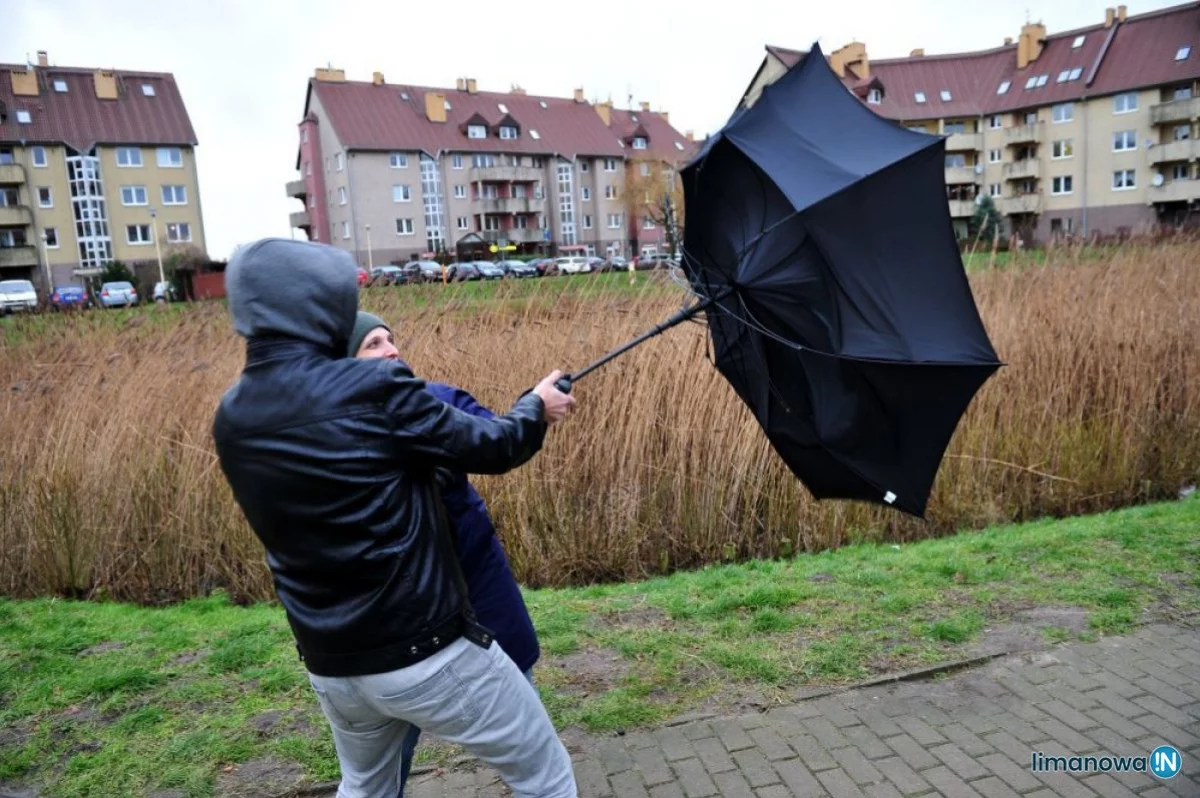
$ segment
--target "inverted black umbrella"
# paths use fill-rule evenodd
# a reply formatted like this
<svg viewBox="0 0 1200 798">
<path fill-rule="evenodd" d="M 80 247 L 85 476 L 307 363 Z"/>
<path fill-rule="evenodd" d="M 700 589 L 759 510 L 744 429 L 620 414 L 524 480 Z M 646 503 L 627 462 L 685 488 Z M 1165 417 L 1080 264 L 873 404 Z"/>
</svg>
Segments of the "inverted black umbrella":
<svg viewBox="0 0 1200 798">
<path fill-rule="evenodd" d="M 815 497 L 881 502 L 922 518 L 937 470 L 956 425 L 980 387 L 1001 365 L 986 334 L 968 284 L 949 215 L 944 182 L 944 139 L 903 129 L 869 111 L 834 75 L 816 44 L 803 61 L 765 90 L 753 107 L 739 110 L 681 173 L 686 211 L 682 268 L 698 301 L 657 327 L 563 381 L 565 386 L 652 336 L 705 310 L 717 368 L 755 415 L 778 454 Z"/>
</svg>

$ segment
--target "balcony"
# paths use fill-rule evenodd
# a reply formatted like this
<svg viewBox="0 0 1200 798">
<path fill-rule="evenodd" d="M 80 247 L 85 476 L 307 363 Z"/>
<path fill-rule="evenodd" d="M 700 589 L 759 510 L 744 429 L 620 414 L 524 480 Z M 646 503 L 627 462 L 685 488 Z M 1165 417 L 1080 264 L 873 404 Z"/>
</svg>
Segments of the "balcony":
<svg viewBox="0 0 1200 798">
<path fill-rule="evenodd" d="M 1006 180 L 1036 179 L 1040 177 L 1040 160 L 1033 158 L 1029 158 L 1022 160 L 1003 164 L 1003 175 Z"/>
<path fill-rule="evenodd" d="M 13 206 L 0 206 L 0 226 L 26 226 L 32 224 L 33 217 L 31 209 L 28 206 L 17 205 Z"/>
<path fill-rule="evenodd" d="M 974 184 L 980 182 L 980 175 L 976 173 L 974 166 L 964 166 L 962 167 L 947 167 L 945 170 L 945 181 L 947 185 L 966 184 Z"/>
<path fill-rule="evenodd" d="M 1009 215 L 1036 214 L 1041 212 L 1041 194 L 1024 194 L 1015 196 L 1000 198 L 998 206 L 1002 214 Z"/>
<path fill-rule="evenodd" d="M 1043 127 L 1044 123 L 1038 122 L 1037 123 L 1022 125 L 1006 129 L 1005 135 L 1007 145 L 1012 146 L 1041 143 L 1043 134 Z"/>
<path fill-rule="evenodd" d="M 25 173 L 22 167 L 18 164 L 0 164 L 0 184 L 15 184 L 20 185 L 25 183 Z"/>
<path fill-rule="evenodd" d="M 38 260 L 36 248 L 32 246 L 19 246 L 17 247 L 0 247 L 0 268 L 7 267 L 34 267 L 38 266 Z"/>
<path fill-rule="evenodd" d="M 1189 98 L 1162 103 L 1151 106 L 1151 124 L 1158 125 L 1190 121 L 1200 117 L 1200 98 Z"/>
<path fill-rule="evenodd" d="M 519 214 L 542 213 L 544 209 L 544 200 L 527 197 L 518 197 L 514 198 L 487 198 L 475 200 L 476 212 L 487 214 Z"/>
<path fill-rule="evenodd" d="M 311 228 L 311 219 L 310 214 L 306 211 L 292 212 L 289 217 L 291 227 L 305 229 Z"/>
<path fill-rule="evenodd" d="M 286 182 L 286 196 L 290 198 L 297 198 L 305 202 L 307 198 L 307 187 L 304 179 Z"/>
<path fill-rule="evenodd" d="M 1153 146 L 1149 151 L 1148 160 L 1151 165 L 1167 162 L 1186 161 L 1200 158 L 1200 140 L 1179 140 Z"/>
<path fill-rule="evenodd" d="M 1151 203 L 1162 203 L 1196 201 L 1200 199 L 1200 180 L 1174 180 L 1162 186 L 1149 188 L 1149 198 Z"/>
<path fill-rule="evenodd" d="M 506 240 L 511 243 L 530 243 L 543 241 L 543 230 L 536 228 L 514 228 L 509 230 L 491 231 L 484 231 L 480 233 L 484 240 L 494 243 L 502 240 Z"/>
<path fill-rule="evenodd" d="M 949 210 L 952 218 L 968 218 L 973 216 L 977 207 L 975 202 L 971 200 L 949 200 Z"/>
<path fill-rule="evenodd" d="M 473 182 L 534 182 L 544 179 L 544 170 L 534 167 L 494 166 L 492 167 L 472 167 L 469 171 L 469 179 Z"/>
<path fill-rule="evenodd" d="M 945 150 L 949 152 L 978 151 L 982 149 L 982 134 L 976 133 L 971 134 L 965 133 L 955 133 L 947 136 L 946 141 Z"/>
</svg>

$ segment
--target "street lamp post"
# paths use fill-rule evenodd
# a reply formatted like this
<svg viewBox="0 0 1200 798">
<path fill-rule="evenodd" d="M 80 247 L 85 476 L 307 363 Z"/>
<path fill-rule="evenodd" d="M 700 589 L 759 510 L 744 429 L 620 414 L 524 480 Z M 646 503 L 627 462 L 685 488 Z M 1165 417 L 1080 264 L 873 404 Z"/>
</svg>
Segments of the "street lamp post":
<svg viewBox="0 0 1200 798">
<path fill-rule="evenodd" d="M 154 242 L 159 274 L 159 283 L 165 282 L 165 279 L 160 246 L 157 232 L 156 215 L 156 210 L 150 207 L 149 212 L 151 220 L 152 234 L 152 238 Z"/>
<path fill-rule="evenodd" d="M 369 223 L 365 224 L 366 238 L 368 253 L 368 271 L 370 272 L 373 268 L 373 255 L 371 241 L 371 227 Z"/>
</svg>

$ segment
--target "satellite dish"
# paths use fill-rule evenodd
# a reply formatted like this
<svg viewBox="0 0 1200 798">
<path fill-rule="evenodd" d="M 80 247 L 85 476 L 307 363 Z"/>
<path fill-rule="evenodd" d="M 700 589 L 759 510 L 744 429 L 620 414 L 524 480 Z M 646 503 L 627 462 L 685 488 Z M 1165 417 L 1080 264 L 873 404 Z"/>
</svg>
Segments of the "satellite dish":
<svg viewBox="0 0 1200 798">
<path fill-rule="evenodd" d="M 984 170 L 984 168 L 982 164 L 976 164 L 975 167 L 975 173 L 978 174 L 983 174 Z"/>
<path fill-rule="evenodd" d="M 1156 173 L 1152 180 L 1152 184 L 1157 187 L 1161 186 L 1164 182 L 1164 176 L 1160 173 Z"/>
</svg>

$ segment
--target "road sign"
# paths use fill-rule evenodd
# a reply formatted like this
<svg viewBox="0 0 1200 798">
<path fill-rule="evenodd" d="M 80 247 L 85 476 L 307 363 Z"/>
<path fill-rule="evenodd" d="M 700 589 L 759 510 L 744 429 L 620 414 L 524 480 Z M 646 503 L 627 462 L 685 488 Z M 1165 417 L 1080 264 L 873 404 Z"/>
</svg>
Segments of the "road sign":
<svg viewBox="0 0 1200 798">
<path fill-rule="evenodd" d="M 551 230 L 547 229 L 543 231 L 543 240 L 546 241 L 550 241 L 551 237 L 550 231 Z"/>
<path fill-rule="evenodd" d="M 494 253 L 492 254 L 502 251 L 508 252 L 509 251 L 514 251 L 517 249 L 516 245 L 498 246 L 495 244 L 489 245 L 489 252 Z"/>
</svg>

